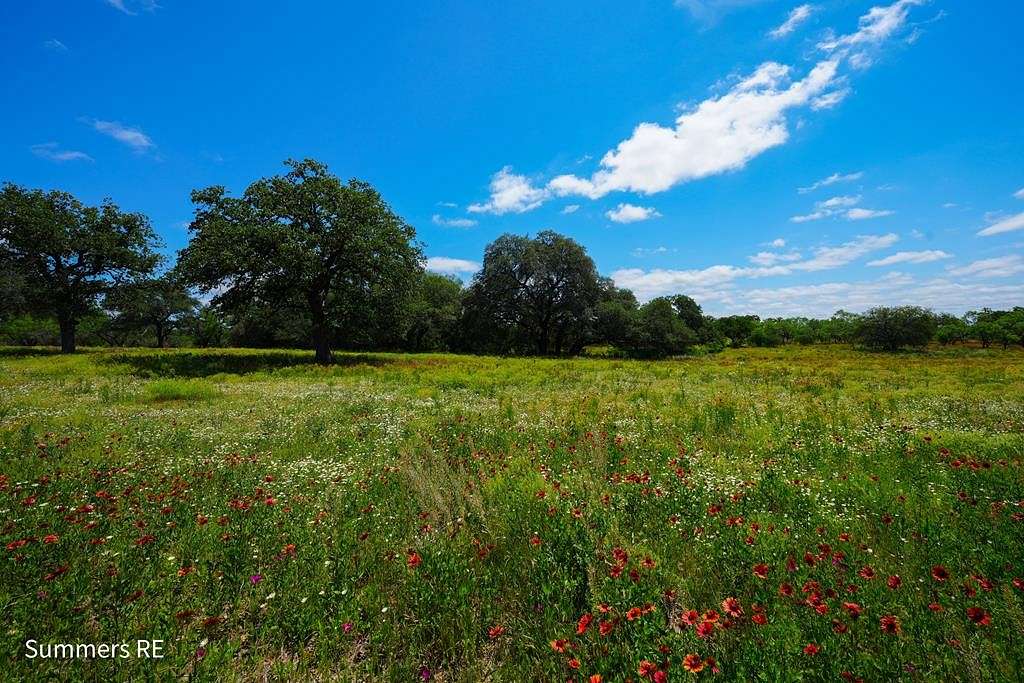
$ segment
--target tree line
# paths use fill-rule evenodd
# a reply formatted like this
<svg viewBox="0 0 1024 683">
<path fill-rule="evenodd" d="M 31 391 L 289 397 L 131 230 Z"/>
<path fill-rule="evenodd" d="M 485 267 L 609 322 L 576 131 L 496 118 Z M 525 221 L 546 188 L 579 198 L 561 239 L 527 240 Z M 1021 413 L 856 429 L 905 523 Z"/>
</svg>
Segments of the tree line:
<svg viewBox="0 0 1024 683">
<path fill-rule="evenodd" d="M 189 242 L 172 263 L 160 255 L 161 244 L 146 215 L 123 211 L 110 200 L 88 207 L 67 192 L 24 188 L 7 182 L 0 191 L 0 343 L 26 345 L 59 343 L 62 352 L 73 353 L 80 341 L 88 345 L 303 347 L 314 349 L 317 362 L 330 363 L 333 349 L 444 351 L 522 355 L 576 355 L 596 348 L 610 355 L 652 358 L 749 345 L 771 347 L 785 344 L 852 343 L 883 350 L 977 341 L 981 346 L 1024 344 L 1024 307 L 1002 312 L 984 309 L 959 317 L 910 306 L 875 308 L 861 315 L 840 311 L 828 319 L 706 315 L 692 298 L 682 295 L 656 298 L 641 304 L 632 292 L 601 276 L 583 246 L 551 230 L 532 237 L 504 234 L 486 247 L 482 265 L 467 287 L 455 278 L 428 272 L 414 228 L 396 214 L 373 187 L 359 180 L 341 181 L 322 162 L 287 160 L 287 172 L 253 182 L 237 197 L 219 185 L 191 192 L 194 209 Z"/>
</svg>

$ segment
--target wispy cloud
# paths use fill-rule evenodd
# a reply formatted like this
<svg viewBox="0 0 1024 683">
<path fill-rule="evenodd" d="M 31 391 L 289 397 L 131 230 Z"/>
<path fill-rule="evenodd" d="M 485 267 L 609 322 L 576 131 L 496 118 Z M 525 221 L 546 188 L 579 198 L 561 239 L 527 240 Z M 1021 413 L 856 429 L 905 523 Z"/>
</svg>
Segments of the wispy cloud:
<svg viewBox="0 0 1024 683">
<path fill-rule="evenodd" d="M 849 210 L 845 213 L 845 217 L 849 220 L 857 221 L 892 216 L 895 212 L 891 210 L 881 210 L 861 208 L 854 208 Z"/>
<path fill-rule="evenodd" d="M 818 220 L 836 215 L 843 212 L 844 210 L 857 204 L 861 201 L 861 196 L 840 195 L 832 197 L 826 200 L 816 202 L 814 211 L 808 214 L 793 216 L 790 220 L 796 223 L 803 223 Z"/>
<path fill-rule="evenodd" d="M 1021 188 L 1021 189 L 1016 192 L 1015 192 L 1013 196 L 1018 199 L 1024 200 L 1024 188 Z"/>
<path fill-rule="evenodd" d="M 156 146 L 149 137 L 139 128 L 127 126 L 116 121 L 93 120 L 86 121 L 97 131 L 114 139 L 128 146 L 137 152 L 144 152 Z"/>
<path fill-rule="evenodd" d="M 580 209 L 580 205 L 576 204 L 569 204 L 562 209 L 560 213 L 563 215 L 567 215 L 572 214 L 576 212 Z"/>
<path fill-rule="evenodd" d="M 858 30 L 853 33 L 837 37 L 833 36 L 818 43 L 819 48 L 828 52 L 848 49 L 865 48 L 880 45 L 905 27 L 911 7 L 925 4 L 929 0 L 899 0 L 891 5 L 873 7 L 864 15 L 860 17 Z"/>
<path fill-rule="evenodd" d="M 474 273 L 480 269 L 480 264 L 473 261 L 447 257 L 440 256 L 427 258 L 425 265 L 427 270 L 445 274 L 457 274 Z"/>
<path fill-rule="evenodd" d="M 80 161 L 94 161 L 89 155 L 80 151 L 62 149 L 58 143 L 54 142 L 38 144 L 31 146 L 32 153 L 40 157 L 48 160 L 57 162 Z"/>
<path fill-rule="evenodd" d="M 812 15 L 815 8 L 810 4 L 804 4 L 796 7 L 792 10 L 783 24 L 769 32 L 770 36 L 777 39 L 783 38 L 791 34 Z"/>
<path fill-rule="evenodd" d="M 648 248 L 640 247 L 634 248 L 631 252 L 633 256 L 638 258 L 663 254 L 667 253 L 671 250 L 664 246 L 657 246 L 659 247 Z"/>
<path fill-rule="evenodd" d="M 161 7 L 156 0 L 105 0 L 108 5 L 127 15 L 135 16 L 141 11 L 152 12 Z"/>
<path fill-rule="evenodd" d="M 1006 256 L 979 260 L 973 262 L 965 266 L 949 269 L 950 274 L 956 276 L 967 276 L 981 278 L 1009 277 L 1024 272 L 1024 257 L 1017 254 L 1011 254 Z"/>
<path fill-rule="evenodd" d="M 784 263 L 798 261 L 802 259 L 801 253 L 797 251 L 793 251 L 786 253 L 763 251 L 748 257 L 748 260 L 755 265 L 768 267 L 780 263 Z"/>
<path fill-rule="evenodd" d="M 843 174 L 837 172 L 823 179 L 816 182 L 809 186 L 798 188 L 799 194 L 804 194 L 812 192 L 823 187 L 827 187 L 839 183 L 848 182 L 852 182 L 860 179 L 864 176 L 864 172 L 858 172 Z"/>
<path fill-rule="evenodd" d="M 612 221 L 618 223 L 631 223 L 643 221 L 653 218 L 660 217 L 660 214 L 653 208 L 639 206 L 626 203 L 620 203 L 615 209 L 607 211 L 605 216 Z"/>
<path fill-rule="evenodd" d="M 49 50 L 57 52 L 68 52 L 68 47 L 64 43 L 57 39 L 53 38 L 43 42 L 43 47 Z"/>
<path fill-rule="evenodd" d="M 908 264 L 918 264 L 927 263 L 939 260 L 951 258 L 952 255 L 940 250 L 927 250 L 923 251 L 903 251 L 897 252 L 885 258 L 869 261 L 866 265 L 873 267 L 882 267 L 905 263 Z"/>
<path fill-rule="evenodd" d="M 790 275 L 801 272 L 817 272 L 838 268 L 856 261 L 873 252 L 890 247 L 900 239 L 897 234 L 889 233 L 881 235 L 862 235 L 837 246 L 824 246 L 813 249 L 811 257 L 790 262 L 750 266 L 716 265 L 701 269 L 678 270 L 668 269 L 656 269 L 647 271 L 637 268 L 620 269 L 613 272 L 611 276 L 618 286 L 632 289 L 642 300 L 656 296 L 725 285 L 740 279 Z"/>
<path fill-rule="evenodd" d="M 1024 229 L 1024 212 L 1012 216 L 998 221 L 983 229 L 978 231 L 977 235 L 982 236 L 990 236 Z"/>
<path fill-rule="evenodd" d="M 470 228 L 477 225 L 477 221 L 472 219 L 464 218 L 446 218 L 438 214 L 434 214 L 431 219 L 433 224 L 445 227 L 466 228 Z"/>
</svg>

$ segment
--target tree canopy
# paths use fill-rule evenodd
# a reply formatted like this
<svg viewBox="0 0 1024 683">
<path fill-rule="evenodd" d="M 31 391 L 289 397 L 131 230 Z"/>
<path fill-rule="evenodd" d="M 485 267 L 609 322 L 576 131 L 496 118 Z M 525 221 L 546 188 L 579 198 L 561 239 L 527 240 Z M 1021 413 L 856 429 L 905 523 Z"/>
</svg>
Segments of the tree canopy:
<svg viewBox="0 0 1024 683">
<path fill-rule="evenodd" d="M 189 245 L 180 253 L 179 268 L 186 278 L 205 292 L 213 294 L 213 303 L 224 311 L 256 305 L 300 310 L 307 317 L 317 362 L 331 362 L 331 336 L 346 326 L 393 306 L 408 293 L 408 286 L 421 269 L 422 256 L 413 228 L 393 212 L 373 186 L 356 179 L 343 184 L 323 163 L 308 159 L 303 161 L 287 160 L 288 173 L 253 182 L 238 199 L 228 196 L 224 187 L 216 186 L 193 192 L 192 198 L 196 208 Z"/>
<path fill-rule="evenodd" d="M 25 310 L 38 314 L 55 316 L 59 326 L 62 352 L 69 353 L 76 350 L 76 331 L 79 320 L 94 308 L 101 296 L 123 282 L 148 274 L 159 262 L 157 238 L 144 214 L 121 211 L 111 200 L 106 200 L 98 207 L 86 206 L 67 192 L 30 190 L 8 183 L 0 191 L 0 261 L 8 272 L 8 284 L 17 279 Z"/>
</svg>

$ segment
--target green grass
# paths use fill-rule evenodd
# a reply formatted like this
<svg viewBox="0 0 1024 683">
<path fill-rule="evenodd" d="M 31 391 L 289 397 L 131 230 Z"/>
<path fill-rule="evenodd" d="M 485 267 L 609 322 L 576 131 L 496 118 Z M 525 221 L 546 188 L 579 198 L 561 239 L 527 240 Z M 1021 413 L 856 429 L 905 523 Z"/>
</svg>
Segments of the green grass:
<svg viewBox="0 0 1024 683">
<path fill-rule="evenodd" d="M 1024 351 L 956 349 L 917 354 L 867 354 L 840 347 L 744 349 L 679 361 L 507 359 L 445 355 L 342 354 L 332 367 L 315 366 L 308 351 L 88 351 L 68 358 L 40 349 L 0 349 L 0 506 L 4 565 L 0 577 L 6 678 L 155 679 L 530 680 L 638 680 L 645 660 L 673 680 L 837 680 L 844 671 L 864 680 L 1015 680 L 1024 666 Z M 25 643 L 134 642 L 138 638 L 166 640 L 164 660 L 27 660 Z M 694 675 L 682 666 L 687 654 L 698 655 L 704 670 Z M 899 633 L 883 632 L 882 619 L 898 619 Z M 725 598 L 735 598 L 743 613 L 726 614 Z M 950 574 L 943 582 L 932 577 L 939 564 Z M 593 622 L 577 635 L 580 618 L 590 614 Z"/>
</svg>

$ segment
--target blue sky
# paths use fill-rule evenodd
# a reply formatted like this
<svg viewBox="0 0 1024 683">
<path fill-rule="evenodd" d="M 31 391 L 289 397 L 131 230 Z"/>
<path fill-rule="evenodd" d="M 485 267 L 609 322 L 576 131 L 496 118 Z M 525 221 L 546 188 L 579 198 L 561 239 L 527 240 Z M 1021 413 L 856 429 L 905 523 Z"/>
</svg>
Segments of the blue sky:
<svg viewBox="0 0 1024 683">
<path fill-rule="evenodd" d="M 1016 0 L 816 0 L 741 0 L 533 1 L 211 3 L 180 0 L 39 0 L 0 7 L 1 179 L 35 187 L 67 189 L 90 203 L 109 196 L 124 208 L 148 213 L 171 253 L 186 243 L 191 189 L 219 183 L 238 193 L 253 179 L 282 171 L 281 160 L 310 156 L 326 162 L 337 175 L 369 180 L 417 230 L 432 268 L 470 277 L 487 243 L 503 232 L 533 233 L 550 227 L 584 243 L 601 271 L 644 298 L 678 292 L 692 294 L 710 313 L 817 314 L 910 302 L 957 313 L 973 307 L 1024 305 L 1024 53 L 1019 47 L 1024 5 Z"/>
</svg>

